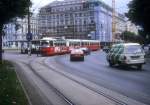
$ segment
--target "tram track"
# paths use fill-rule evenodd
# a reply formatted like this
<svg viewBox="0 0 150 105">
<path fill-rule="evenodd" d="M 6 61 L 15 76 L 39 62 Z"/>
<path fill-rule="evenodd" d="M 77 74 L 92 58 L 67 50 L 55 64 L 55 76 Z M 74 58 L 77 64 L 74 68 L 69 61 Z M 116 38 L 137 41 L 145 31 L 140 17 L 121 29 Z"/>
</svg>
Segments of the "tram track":
<svg viewBox="0 0 150 105">
<path fill-rule="evenodd" d="M 59 62 L 61 56 L 59 57 L 50 58 L 51 60 L 52 58 L 52 63 L 50 59 L 50 61 L 51 62 L 47 62 L 45 61 L 49 61 L 49 57 L 48 59 L 46 56 L 43 60 L 41 57 L 29 59 L 26 59 L 18 60 L 18 64 L 19 62 L 23 64 L 28 67 L 30 71 L 33 72 L 33 73 L 41 82 L 42 80 L 45 85 L 46 83 L 46 87 L 51 89 L 52 90 L 68 104 L 66 105 L 80 105 L 76 103 L 79 103 L 77 102 L 73 102 L 75 101 L 63 92 L 65 91 L 61 91 L 57 86 L 57 88 L 53 87 L 55 86 L 54 84 L 50 82 L 50 78 L 49 81 L 45 78 L 48 78 L 43 76 L 45 75 L 41 75 L 40 72 L 42 73 L 38 67 L 35 67 L 33 63 L 37 63 L 37 65 L 42 66 L 46 69 L 50 69 L 48 70 L 53 71 L 57 73 L 58 75 L 63 76 L 80 85 L 82 86 L 80 87 L 84 87 L 87 88 L 87 89 L 92 91 L 95 92 L 95 93 L 105 97 L 109 99 L 110 100 L 114 101 L 115 105 L 142 105 L 144 104 L 131 104 L 127 102 L 125 102 L 129 100 L 125 100 L 125 101 L 115 97 L 115 98 L 107 93 L 104 92 L 106 91 L 101 91 L 101 88 L 99 91 L 99 89 L 94 87 L 94 88 L 87 84 L 89 82 L 85 83 L 79 79 L 74 78 L 76 75 L 70 72 L 68 72 L 64 70 L 59 70 L 59 68 L 57 68 L 57 66 L 58 64 L 61 68 L 61 66 L 66 69 L 70 69 L 68 68 L 69 66 L 63 64 L 63 62 Z M 53 104 L 49 101 L 51 101 L 49 97 L 46 97 L 49 95 L 47 94 L 42 93 L 42 96 L 45 96 L 46 100 L 48 99 L 50 104 L 34 104 L 37 105 L 55 105 L 57 104 Z M 82 80 L 82 78 L 90 82 L 88 79 L 81 77 Z M 140 99 L 139 102 L 137 99 L 137 103 L 138 102 L 140 103 Z M 29 70 L 23 69 L 27 71 Z M 81 105 L 85 105 L 87 104 L 83 104 Z M 39 91 L 43 92 L 42 90 Z M 12 62 L 14 60 L 13 58 Z M 28 79 L 27 79 L 25 80 L 30 80 Z M 65 105 L 63 104 L 62 104 L 60 105 Z M 104 105 L 102 104 L 101 104 L 99 105 Z M 47 64 L 50 63 L 51 63 L 51 64 Z M 71 75 L 75 75 L 73 76 Z M 27 77 L 26 75 L 25 77 Z M 41 99 L 43 99 L 42 97 Z M 80 76 L 79 77 L 80 79 Z M 69 98 L 71 99 L 68 99 Z"/>
<path fill-rule="evenodd" d="M 66 105 L 76 105 L 72 102 L 70 101 L 72 100 L 70 100 L 66 97 L 57 89 L 51 84 L 46 80 L 39 74 L 38 74 L 34 68 L 32 67 L 32 63 L 35 62 L 40 64 L 42 64 L 38 62 L 34 59 L 35 60 L 30 60 L 28 64 L 24 62 L 21 62 L 24 64 L 29 67 L 30 70 L 37 76 L 47 85 L 48 85 L 49 89 L 53 90 L 53 92 L 55 92 L 57 96 L 58 96 L 62 99 L 68 104 Z M 56 105 L 51 102 L 50 103 L 50 104 L 51 105 Z M 44 61 L 46 59 L 45 57 Z"/>
<path fill-rule="evenodd" d="M 32 63 L 35 62 L 47 68 L 48 69 L 52 70 L 54 72 L 58 73 L 60 75 L 64 76 L 64 77 L 69 79 L 78 84 L 79 84 L 84 87 L 104 97 L 116 103 L 115 105 L 130 105 L 132 104 L 128 104 L 124 102 L 109 95 L 104 93 L 104 92 L 97 90 L 94 88 L 89 86 L 84 83 L 77 80 L 73 78 L 72 77 L 65 74 L 65 72 L 66 71 L 62 72 L 52 67 L 46 63 L 47 58 L 45 58 L 39 61 L 36 60 L 38 59 L 33 59 L 28 62 L 29 63 L 23 63 L 27 65 L 25 66 L 28 66 L 34 74 L 40 78 L 46 85 L 49 85 L 47 86 L 51 89 L 60 97 L 68 104 L 66 105 L 78 105 L 76 104 L 75 104 L 62 93 L 56 88 L 51 84 L 43 77 L 32 67 Z M 54 61 L 59 64 L 57 65 L 65 66 L 65 68 L 69 68 L 67 67 L 59 62 L 59 63 L 57 62 L 58 58 L 57 57 L 55 58 L 51 58 L 57 61 Z"/>
<path fill-rule="evenodd" d="M 67 75 L 70 74 L 75 76 L 77 75 L 72 74 L 69 72 L 62 70 L 64 71 L 60 70 L 56 69 L 58 68 L 50 67 L 50 65 L 47 65 L 46 62 L 43 62 L 44 66 L 45 66 L 54 71 L 55 72 L 56 72 L 61 75 L 79 84 L 84 87 L 85 87 L 90 90 L 100 95 L 101 95 L 106 98 L 110 100 L 115 102 L 116 104 L 117 105 L 145 105 L 145 104 L 130 98 L 126 96 L 121 95 L 121 99 L 120 96 L 120 94 L 114 92 L 113 94 L 118 96 L 117 97 L 109 94 L 105 91 L 107 91 L 107 89 L 104 91 L 100 89 L 100 90 L 97 88 L 93 87 L 89 85 L 88 85 L 82 81 L 80 81 L 80 80 L 73 77 L 74 76 Z M 60 57 L 55 57 L 54 59 L 53 57 L 55 64 L 59 64 L 57 65 L 62 67 L 61 68 L 69 69 L 68 68 L 68 66 L 63 64 L 61 63 L 63 62 L 59 62 Z M 86 82 L 87 81 L 92 82 L 88 80 L 89 79 L 83 78 Z M 82 80 L 82 77 L 78 77 L 81 78 Z M 55 65 L 56 67 L 58 66 L 56 65 Z M 70 66 L 69 68 L 71 69 Z M 62 56 L 64 56 L 63 54 Z M 68 74 L 66 74 L 67 72 Z"/>
<path fill-rule="evenodd" d="M 90 90 L 94 92 L 107 98 L 110 100 L 115 102 L 116 104 L 117 105 L 128 105 L 128 104 L 115 98 L 111 96 L 106 94 L 103 92 L 96 90 L 93 88 L 89 86 L 88 86 L 85 84 L 79 81 L 78 81 L 71 77 L 67 75 L 64 75 L 66 74 L 57 70 L 52 67 L 48 66 L 45 62 L 45 60 L 43 60 L 42 63 L 39 63 L 46 67 L 59 74 L 77 83 L 84 87 L 85 87 Z M 62 65 L 62 64 L 58 63 L 61 65 Z M 63 65 L 63 66 L 64 66 L 65 65 Z M 87 81 L 88 81 L 88 80 L 87 79 Z"/>
</svg>

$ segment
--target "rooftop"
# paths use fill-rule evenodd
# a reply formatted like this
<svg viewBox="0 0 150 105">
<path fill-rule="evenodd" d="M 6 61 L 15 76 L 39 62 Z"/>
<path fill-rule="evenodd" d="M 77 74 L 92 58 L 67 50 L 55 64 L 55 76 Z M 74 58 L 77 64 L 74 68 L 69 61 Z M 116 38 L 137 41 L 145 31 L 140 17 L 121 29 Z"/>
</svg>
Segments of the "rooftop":
<svg viewBox="0 0 150 105">
<path fill-rule="evenodd" d="M 43 7 L 44 8 L 52 7 L 57 6 L 67 5 L 72 4 L 82 3 L 86 3 L 89 2 L 90 3 L 95 2 L 102 5 L 103 7 L 111 10 L 112 8 L 103 2 L 104 1 L 98 0 L 64 0 L 60 1 L 56 0 Z"/>
</svg>

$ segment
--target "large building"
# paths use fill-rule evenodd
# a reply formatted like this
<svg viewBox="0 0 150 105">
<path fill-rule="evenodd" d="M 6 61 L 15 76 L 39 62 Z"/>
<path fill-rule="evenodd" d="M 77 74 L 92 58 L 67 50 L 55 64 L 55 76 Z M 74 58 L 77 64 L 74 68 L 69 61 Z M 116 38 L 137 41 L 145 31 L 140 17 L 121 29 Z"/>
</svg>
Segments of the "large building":
<svg viewBox="0 0 150 105">
<path fill-rule="evenodd" d="M 99 0 L 69 0 L 59 1 L 57 0 L 40 9 L 38 16 L 33 15 L 30 19 L 31 21 L 31 32 L 33 35 L 33 39 L 36 39 L 44 36 L 55 37 L 64 37 L 70 39 L 97 39 L 101 41 L 102 42 L 111 42 L 112 40 L 112 8 L 107 5 L 101 1 Z M 6 25 L 5 32 L 6 35 L 3 39 L 3 45 L 6 46 L 18 46 L 22 45 L 18 42 L 22 40 L 26 40 L 26 36 L 28 32 L 28 22 L 27 17 L 23 19 L 17 19 L 17 24 L 18 22 L 19 26 L 18 30 L 15 30 L 15 26 L 14 23 L 10 23 Z M 123 15 L 116 13 L 116 17 L 115 21 L 116 25 L 116 33 L 120 33 L 126 30 L 127 28 L 125 18 Z"/>
<path fill-rule="evenodd" d="M 138 35 L 138 33 L 139 27 L 129 21 L 127 21 L 126 24 L 126 30 L 134 33 L 137 35 Z"/>
<path fill-rule="evenodd" d="M 76 39 L 97 39 L 103 42 L 108 42 L 112 41 L 112 8 L 111 8 L 100 0 L 71 0 L 57 1 L 57 0 L 40 9 L 39 16 L 39 33 L 44 36 L 59 37 L 71 38 Z M 124 23 L 124 17 L 119 17 L 120 21 L 122 21 L 122 19 Z"/>
<path fill-rule="evenodd" d="M 5 37 L 3 39 L 3 46 L 8 47 L 19 47 L 21 46 L 21 42 L 24 41 L 26 41 L 26 36 L 28 32 L 28 21 L 27 16 L 23 19 L 19 19 L 19 18 L 15 21 L 17 22 L 13 22 L 5 25 L 5 27 L 6 27 L 4 31 L 5 33 Z M 31 30 L 32 36 L 33 34 L 33 39 L 37 39 L 39 35 L 38 32 L 38 24 L 37 17 L 33 15 L 30 19 Z M 16 29 L 16 24 L 18 24 L 18 29 Z"/>
</svg>

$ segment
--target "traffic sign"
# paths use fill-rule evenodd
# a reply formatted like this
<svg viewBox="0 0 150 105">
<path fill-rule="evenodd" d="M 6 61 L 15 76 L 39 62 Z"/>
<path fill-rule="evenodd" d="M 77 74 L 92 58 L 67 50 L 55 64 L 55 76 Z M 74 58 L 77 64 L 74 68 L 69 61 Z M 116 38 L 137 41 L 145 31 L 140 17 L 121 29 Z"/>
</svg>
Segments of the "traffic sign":
<svg viewBox="0 0 150 105">
<path fill-rule="evenodd" d="M 32 40 L 32 33 L 27 33 L 26 38 L 29 42 L 30 41 Z"/>
</svg>

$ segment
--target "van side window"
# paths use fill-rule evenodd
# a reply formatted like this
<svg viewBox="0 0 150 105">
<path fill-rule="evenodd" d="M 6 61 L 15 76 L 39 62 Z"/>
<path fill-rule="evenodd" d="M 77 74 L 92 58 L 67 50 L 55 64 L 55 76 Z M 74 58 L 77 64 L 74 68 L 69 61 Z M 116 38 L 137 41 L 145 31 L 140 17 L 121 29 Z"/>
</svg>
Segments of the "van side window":
<svg viewBox="0 0 150 105">
<path fill-rule="evenodd" d="M 118 53 L 119 49 L 118 47 L 115 47 L 113 53 Z"/>
<path fill-rule="evenodd" d="M 119 48 L 118 54 L 122 54 L 124 51 L 125 50 L 121 47 L 122 48 Z"/>
<path fill-rule="evenodd" d="M 114 49 L 115 48 L 111 48 L 110 53 L 113 53 Z"/>
</svg>

